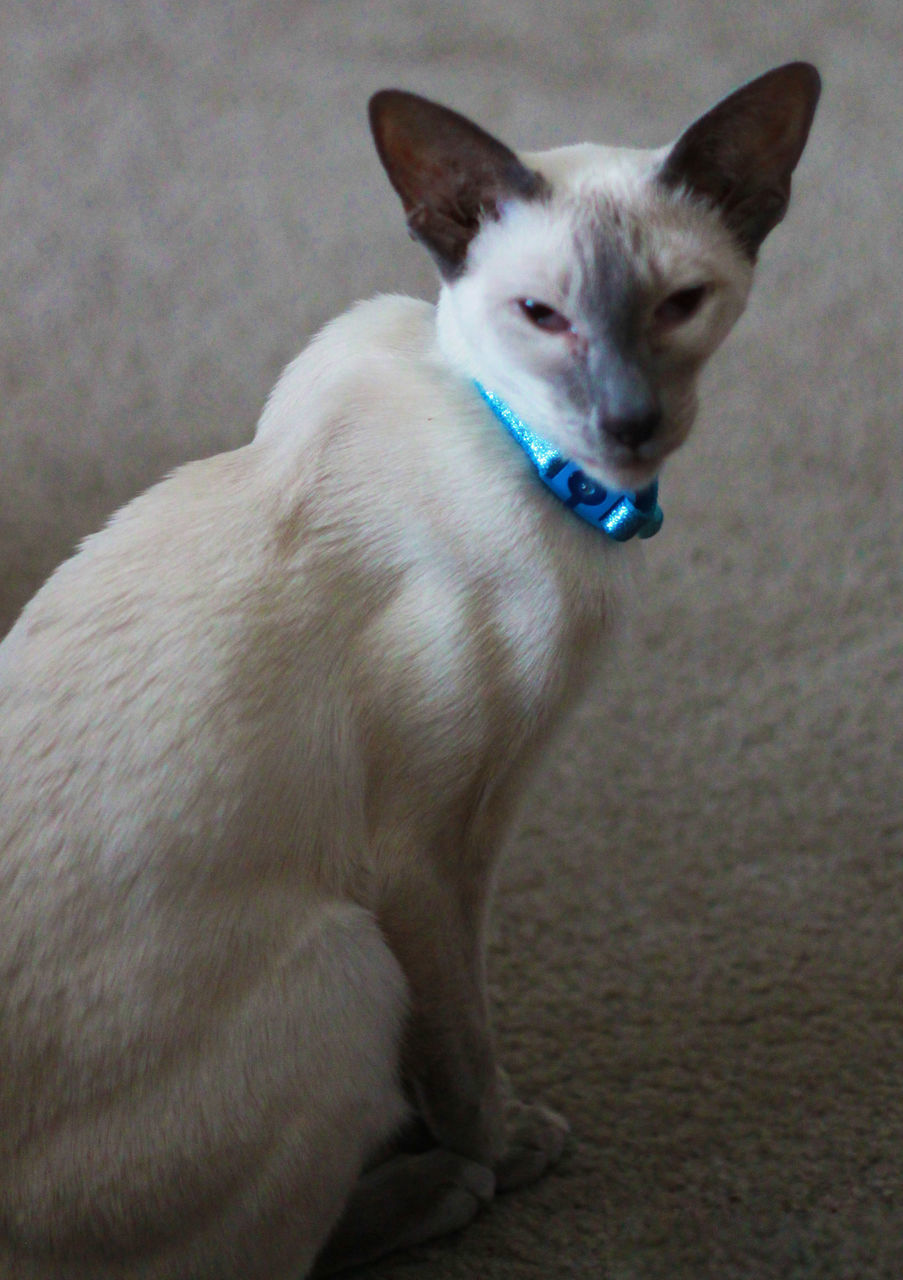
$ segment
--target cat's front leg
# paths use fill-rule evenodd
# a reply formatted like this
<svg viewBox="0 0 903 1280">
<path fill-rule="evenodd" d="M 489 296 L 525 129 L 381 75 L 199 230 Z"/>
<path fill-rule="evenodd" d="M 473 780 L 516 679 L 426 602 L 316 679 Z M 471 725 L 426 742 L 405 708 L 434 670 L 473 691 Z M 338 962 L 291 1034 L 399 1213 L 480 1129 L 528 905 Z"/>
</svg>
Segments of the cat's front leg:
<svg viewBox="0 0 903 1280">
<path fill-rule="evenodd" d="M 545 1106 L 525 1104 L 516 1098 L 507 1076 L 496 1063 L 485 981 L 485 949 L 480 922 L 482 912 L 448 891 L 448 885 L 420 883 L 386 911 L 383 926 L 409 981 L 411 1009 L 405 1042 L 404 1067 L 409 1092 L 433 1139 L 442 1146 L 494 1170 L 499 1190 L 521 1186 L 541 1176 L 561 1155 L 569 1129 L 565 1120 Z"/>
</svg>

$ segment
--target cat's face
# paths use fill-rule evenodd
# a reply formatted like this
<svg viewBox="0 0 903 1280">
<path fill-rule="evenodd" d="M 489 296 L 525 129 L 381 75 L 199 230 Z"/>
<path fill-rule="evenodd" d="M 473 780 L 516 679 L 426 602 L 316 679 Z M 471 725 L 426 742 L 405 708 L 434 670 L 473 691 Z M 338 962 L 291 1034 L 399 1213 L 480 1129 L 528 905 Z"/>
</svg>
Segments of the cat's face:
<svg viewBox="0 0 903 1280">
<path fill-rule="evenodd" d="M 688 433 L 695 413 L 697 373 L 743 311 L 759 246 L 787 209 L 792 175 L 808 136 L 820 90 L 819 74 L 807 63 L 789 63 L 740 88 L 691 125 L 672 147 L 643 152 L 584 145 L 522 157 L 454 111 L 402 91 L 385 89 L 370 100 L 370 117 L 377 149 L 405 208 L 409 229 L 433 254 L 444 280 L 438 307 L 438 338 L 445 355 L 465 376 L 476 379 L 583 469 L 606 484 L 632 489 L 646 484 Z"/>
<path fill-rule="evenodd" d="M 523 420 L 594 477 L 615 487 L 638 488 L 656 476 L 665 457 L 686 438 L 696 411 L 696 380 L 703 364 L 727 334 L 745 306 L 753 268 L 715 212 L 676 193 L 657 177 L 667 152 L 637 152 L 585 145 L 522 157 L 547 183 L 544 199 L 501 203 L 497 219 L 486 221 L 470 245 L 465 270 L 443 284 L 438 307 L 439 342 L 454 365 L 504 399 Z"/>
</svg>

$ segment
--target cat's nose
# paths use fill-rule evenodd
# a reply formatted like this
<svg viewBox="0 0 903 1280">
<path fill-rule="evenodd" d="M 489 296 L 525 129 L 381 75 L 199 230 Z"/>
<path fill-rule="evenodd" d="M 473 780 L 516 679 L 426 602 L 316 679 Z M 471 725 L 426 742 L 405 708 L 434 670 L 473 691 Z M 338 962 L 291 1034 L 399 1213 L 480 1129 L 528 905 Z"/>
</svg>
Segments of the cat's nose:
<svg viewBox="0 0 903 1280">
<path fill-rule="evenodd" d="M 633 412 L 605 418 L 602 423 L 603 431 L 616 442 L 629 448 L 636 449 L 650 440 L 661 424 L 662 414 L 658 407 L 650 407 L 638 412 Z"/>
</svg>

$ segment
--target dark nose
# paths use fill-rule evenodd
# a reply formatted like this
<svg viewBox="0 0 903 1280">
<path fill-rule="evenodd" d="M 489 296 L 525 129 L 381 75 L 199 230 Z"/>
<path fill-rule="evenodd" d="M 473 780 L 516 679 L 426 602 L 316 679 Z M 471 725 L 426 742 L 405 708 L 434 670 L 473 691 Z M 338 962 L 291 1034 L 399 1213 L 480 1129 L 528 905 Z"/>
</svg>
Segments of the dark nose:
<svg viewBox="0 0 903 1280">
<path fill-rule="evenodd" d="M 649 441 L 661 424 L 662 414 L 658 406 L 603 419 L 602 427 L 605 434 L 624 446 L 634 449 Z"/>
</svg>

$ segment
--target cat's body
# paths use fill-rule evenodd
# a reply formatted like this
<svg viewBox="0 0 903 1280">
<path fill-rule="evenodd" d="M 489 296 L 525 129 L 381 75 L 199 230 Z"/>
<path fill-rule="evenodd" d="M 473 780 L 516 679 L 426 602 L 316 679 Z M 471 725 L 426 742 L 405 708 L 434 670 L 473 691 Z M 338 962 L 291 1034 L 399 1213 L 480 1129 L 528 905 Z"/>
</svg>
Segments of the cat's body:
<svg viewBox="0 0 903 1280">
<path fill-rule="evenodd" d="M 424 229 L 390 158 L 386 166 L 447 281 L 438 307 L 390 296 L 361 305 L 325 329 L 278 383 L 251 445 L 181 470 L 131 504 L 50 579 L 0 648 L 0 1274 L 7 1280 L 279 1280 L 304 1274 L 345 1208 L 327 1263 L 341 1264 L 463 1224 L 494 1191 L 535 1177 L 561 1150 L 565 1126 L 550 1112 L 517 1104 L 494 1062 L 484 980 L 485 929 L 494 867 L 525 774 L 593 672 L 632 550 L 606 541 L 549 496 L 472 385 L 478 377 L 597 475 L 631 488 L 648 481 L 691 426 L 696 372 L 743 307 L 754 255 L 735 223 L 660 178 L 672 153 L 617 153 L 581 148 L 530 158 L 524 190 L 452 245 L 445 224 Z M 416 1114 L 438 1147 L 397 1155 L 356 1180 Z M 394 149 L 387 135 L 417 100 L 388 94 L 373 123 L 384 160 Z M 818 91 L 811 74 L 796 70 L 793 92 L 809 113 L 795 124 L 796 163 Z M 708 289 L 694 338 L 673 333 L 698 278 Z M 566 272 L 554 252 L 567 233 L 580 248 Z M 634 362 L 637 326 L 665 318 Z M 522 302 L 544 299 L 539 326 Z"/>
</svg>

